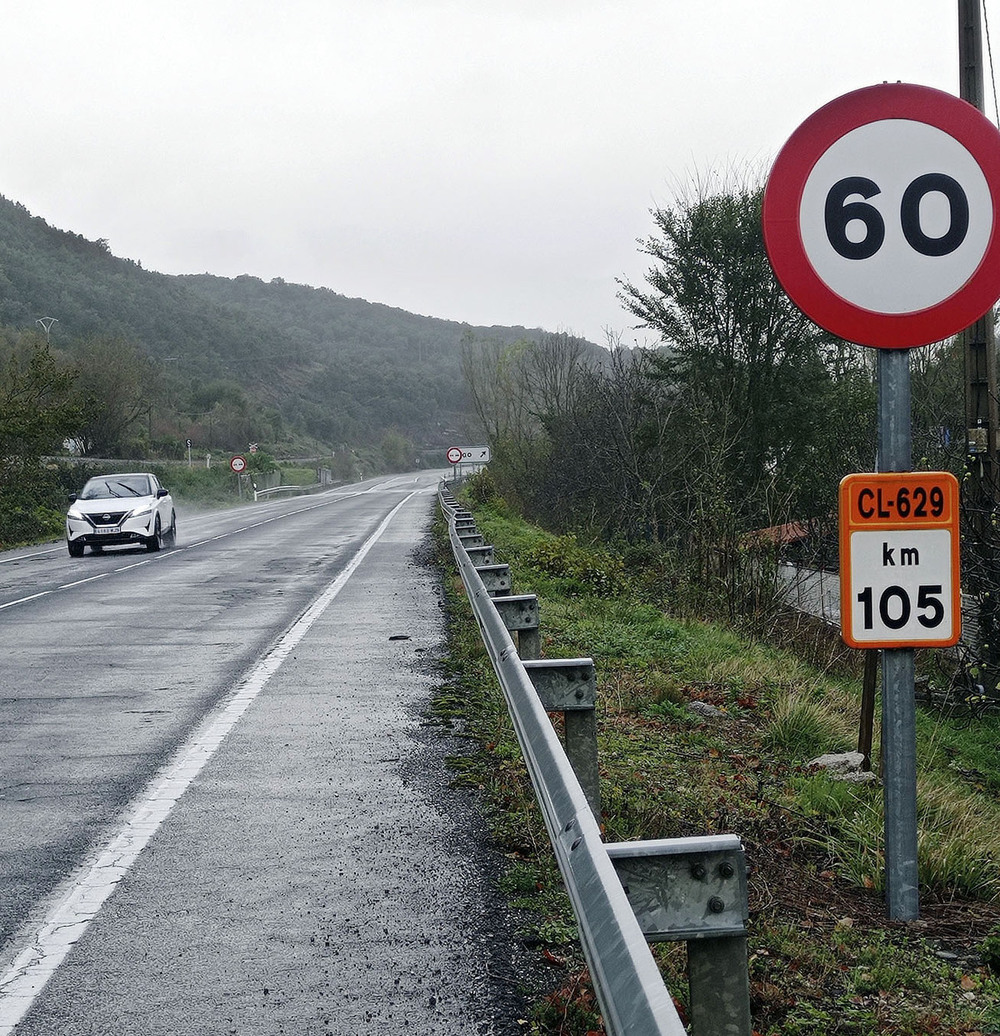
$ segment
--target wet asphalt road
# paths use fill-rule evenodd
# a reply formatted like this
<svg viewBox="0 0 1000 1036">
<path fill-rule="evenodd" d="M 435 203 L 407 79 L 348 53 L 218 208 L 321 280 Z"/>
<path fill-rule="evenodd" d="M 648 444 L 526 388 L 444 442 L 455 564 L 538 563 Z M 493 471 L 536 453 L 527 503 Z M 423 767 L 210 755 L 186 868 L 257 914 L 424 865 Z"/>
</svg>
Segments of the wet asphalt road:
<svg viewBox="0 0 1000 1036">
<path fill-rule="evenodd" d="M 180 507 L 177 547 L 154 555 L 125 549 L 70 560 L 63 545 L 0 554 L 0 933 L 0 1036 L 325 1033 L 515 1034 L 523 1007 L 515 991 L 522 962 L 490 880 L 496 866 L 472 802 L 449 787 L 445 757 L 458 749 L 420 718 L 432 692 L 444 628 L 436 573 L 420 559 L 432 514 L 437 476 L 430 474 L 376 480 L 323 495 L 186 518 Z M 153 779 L 173 765 L 169 781 Z"/>
</svg>

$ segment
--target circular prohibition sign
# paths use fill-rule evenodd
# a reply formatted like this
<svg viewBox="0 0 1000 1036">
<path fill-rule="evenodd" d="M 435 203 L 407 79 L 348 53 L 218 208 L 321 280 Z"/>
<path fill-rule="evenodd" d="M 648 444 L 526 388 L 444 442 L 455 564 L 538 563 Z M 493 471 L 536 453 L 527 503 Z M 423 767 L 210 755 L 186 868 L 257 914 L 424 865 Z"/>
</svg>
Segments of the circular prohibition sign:
<svg viewBox="0 0 1000 1036">
<path fill-rule="evenodd" d="M 910 84 L 882 84 L 843 95 L 816 111 L 791 136 L 774 162 L 763 197 L 764 242 L 774 273 L 793 302 L 814 322 L 846 341 L 883 348 L 907 348 L 942 340 L 974 324 L 1000 297 L 1000 131 L 971 104 L 943 91 Z"/>
</svg>

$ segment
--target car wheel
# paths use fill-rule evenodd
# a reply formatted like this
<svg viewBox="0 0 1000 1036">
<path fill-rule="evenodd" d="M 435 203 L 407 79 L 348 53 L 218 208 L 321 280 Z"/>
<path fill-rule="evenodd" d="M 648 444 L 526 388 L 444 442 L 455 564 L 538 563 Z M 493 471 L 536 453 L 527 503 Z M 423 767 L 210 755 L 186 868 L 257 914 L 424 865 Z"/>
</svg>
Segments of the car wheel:
<svg viewBox="0 0 1000 1036">
<path fill-rule="evenodd" d="M 176 513 L 172 510 L 171 517 L 171 523 L 167 533 L 166 541 L 170 547 L 174 547 L 176 540 Z"/>
<path fill-rule="evenodd" d="M 68 552 L 71 557 L 78 558 L 83 556 L 85 548 L 83 543 L 71 541 L 67 541 Z"/>
<path fill-rule="evenodd" d="M 161 535 L 161 528 L 159 516 L 157 516 L 155 522 L 153 535 L 145 541 L 147 551 L 153 552 L 160 550 L 162 538 Z"/>
</svg>

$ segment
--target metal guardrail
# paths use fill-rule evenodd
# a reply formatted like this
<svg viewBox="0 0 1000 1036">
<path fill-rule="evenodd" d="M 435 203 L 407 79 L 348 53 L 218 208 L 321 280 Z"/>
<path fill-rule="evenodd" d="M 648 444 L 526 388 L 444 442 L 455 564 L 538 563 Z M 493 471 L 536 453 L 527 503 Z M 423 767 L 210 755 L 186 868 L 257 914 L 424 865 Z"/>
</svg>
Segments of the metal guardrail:
<svg viewBox="0 0 1000 1036">
<path fill-rule="evenodd" d="M 538 600 L 532 595 L 512 596 L 509 569 L 493 564 L 492 547 L 484 543 L 471 517 L 443 487 L 439 500 L 448 521 L 452 549 L 466 592 L 502 689 L 578 925 L 581 942 L 609 1036 L 684 1036 L 685 1029 L 648 946 L 648 941 L 681 940 L 688 941 L 692 1031 L 698 1036 L 751 1036 L 745 926 L 747 916 L 746 875 L 742 845 L 736 835 L 607 844 L 602 841 L 599 824 L 599 795 L 593 703 L 593 662 L 589 658 L 544 662 L 521 659 L 511 634 L 516 631 L 522 654 L 538 656 Z M 592 750 L 581 727 L 574 739 L 567 721 L 567 755 L 546 713 L 555 710 L 588 716 Z"/>
<path fill-rule="evenodd" d="M 304 495 L 319 491 L 326 488 L 332 488 L 332 484 L 315 483 L 307 486 L 291 485 L 284 485 L 263 489 L 254 489 L 254 499 L 268 497 L 278 493 L 300 494 Z"/>
</svg>

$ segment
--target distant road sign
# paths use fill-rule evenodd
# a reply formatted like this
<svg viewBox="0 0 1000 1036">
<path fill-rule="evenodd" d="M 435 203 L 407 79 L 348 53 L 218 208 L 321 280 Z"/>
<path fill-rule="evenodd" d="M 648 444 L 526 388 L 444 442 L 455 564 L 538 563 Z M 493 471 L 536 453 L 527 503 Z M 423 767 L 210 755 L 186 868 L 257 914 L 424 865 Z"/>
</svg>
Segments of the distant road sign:
<svg viewBox="0 0 1000 1036">
<path fill-rule="evenodd" d="M 466 463 L 485 464 L 491 461 L 491 452 L 489 446 L 477 446 L 475 447 L 451 447 L 447 452 L 447 459 L 451 464 Z"/>
<path fill-rule="evenodd" d="M 842 637 L 849 646 L 865 648 L 942 647 L 956 644 L 961 634 L 961 600 L 959 574 L 959 489 L 957 479 L 948 472 L 921 472 L 852 474 L 840 483 L 840 564 Z"/>
<path fill-rule="evenodd" d="M 809 117 L 792 135 L 773 164 L 762 206 L 765 243 L 776 276 L 797 306 L 816 323 L 845 340 L 876 347 L 907 348 L 941 340 L 972 325 L 1000 296 L 1000 131 L 973 106 L 946 92 L 910 84 L 884 84 L 857 90 L 832 101 Z"/>
<path fill-rule="evenodd" d="M 230 466 L 233 472 L 239 474 L 246 470 L 247 466 L 247 459 L 241 455 L 235 455 L 231 459 Z"/>
</svg>

